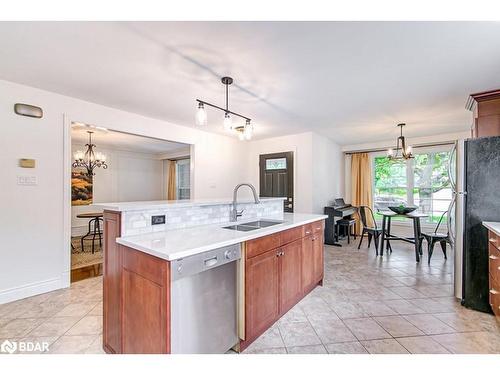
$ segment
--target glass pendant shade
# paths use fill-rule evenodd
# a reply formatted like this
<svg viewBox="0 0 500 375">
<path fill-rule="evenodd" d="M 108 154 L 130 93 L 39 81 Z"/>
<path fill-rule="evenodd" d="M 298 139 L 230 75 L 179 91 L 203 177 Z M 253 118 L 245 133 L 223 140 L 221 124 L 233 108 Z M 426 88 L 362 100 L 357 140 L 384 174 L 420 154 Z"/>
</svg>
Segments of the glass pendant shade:
<svg viewBox="0 0 500 375">
<path fill-rule="evenodd" d="M 251 140 L 253 133 L 253 125 L 247 120 L 245 125 L 243 133 L 244 135 L 244 139 L 249 140 Z"/>
<path fill-rule="evenodd" d="M 199 103 L 195 118 L 196 118 L 196 124 L 199 126 L 205 126 L 207 123 L 207 114 L 205 109 L 203 103 Z"/>
<path fill-rule="evenodd" d="M 230 115 L 226 111 L 224 118 L 223 125 L 225 130 L 232 130 L 232 119 Z"/>
</svg>

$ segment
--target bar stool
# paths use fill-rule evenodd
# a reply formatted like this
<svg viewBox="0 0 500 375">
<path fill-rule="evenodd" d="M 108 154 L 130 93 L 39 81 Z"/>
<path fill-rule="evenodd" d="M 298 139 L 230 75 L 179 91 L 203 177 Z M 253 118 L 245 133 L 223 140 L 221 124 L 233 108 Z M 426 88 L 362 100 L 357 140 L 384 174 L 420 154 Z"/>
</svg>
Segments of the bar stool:
<svg viewBox="0 0 500 375">
<path fill-rule="evenodd" d="M 102 248 L 102 239 L 101 222 L 103 222 L 103 213 L 83 213 L 76 216 L 78 218 L 90 218 L 88 225 L 88 231 L 85 235 L 81 237 L 80 241 L 81 241 L 82 252 L 84 252 L 84 240 L 88 237 L 93 236 L 87 240 L 92 240 L 92 255 L 95 251 L 95 240 L 97 235 L 99 242 L 99 244 Z"/>
<path fill-rule="evenodd" d="M 340 219 L 336 221 L 336 235 L 337 241 L 338 241 L 340 233 L 340 227 L 346 228 L 347 232 L 348 244 L 350 244 L 350 240 L 351 232 L 355 240 L 356 238 L 356 234 L 354 230 L 354 227 L 356 223 L 356 219 Z"/>
</svg>

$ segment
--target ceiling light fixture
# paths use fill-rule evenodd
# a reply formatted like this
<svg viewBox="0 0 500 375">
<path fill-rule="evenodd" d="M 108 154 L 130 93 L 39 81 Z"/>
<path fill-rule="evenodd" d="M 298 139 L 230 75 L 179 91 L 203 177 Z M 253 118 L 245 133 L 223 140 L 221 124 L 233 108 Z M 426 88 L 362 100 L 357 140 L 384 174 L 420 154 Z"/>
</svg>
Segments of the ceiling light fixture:
<svg viewBox="0 0 500 375">
<path fill-rule="evenodd" d="M 403 135 L 403 127 L 407 124 L 403 123 L 401 123 L 396 126 L 400 127 L 400 135 L 397 139 L 396 152 L 391 148 L 390 147 L 387 151 L 387 155 L 389 159 L 409 159 L 413 158 L 412 150 L 412 146 L 406 146 L 406 143 L 405 138 Z M 401 151 L 401 156 L 400 153 L 400 149 Z"/>
<path fill-rule="evenodd" d="M 85 145 L 87 150 L 79 150 L 74 153 L 74 161 L 72 165 L 74 168 L 81 167 L 86 168 L 88 177 L 95 175 L 94 170 L 97 166 L 107 170 L 108 166 L 106 163 L 106 156 L 104 153 L 96 152 L 94 154 L 94 149 L 96 145 L 92 143 L 92 131 L 86 131 L 89 135 L 89 142 Z"/>
<path fill-rule="evenodd" d="M 209 106 L 215 108 L 224 112 L 223 126 L 226 131 L 236 131 L 240 140 L 250 140 L 253 135 L 253 126 L 250 118 L 229 110 L 229 87 L 233 82 L 233 78 L 229 77 L 222 77 L 221 81 L 225 86 L 225 108 L 221 107 L 199 99 L 195 99 L 198 103 L 198 109 L 196 115 L 196 123 L 199 127 L 207 124 L 207 114 L 204 106 Z M 245 120 L 245 126 L 234 126 L 232 116 L 236 116 Z"/>
</svg>

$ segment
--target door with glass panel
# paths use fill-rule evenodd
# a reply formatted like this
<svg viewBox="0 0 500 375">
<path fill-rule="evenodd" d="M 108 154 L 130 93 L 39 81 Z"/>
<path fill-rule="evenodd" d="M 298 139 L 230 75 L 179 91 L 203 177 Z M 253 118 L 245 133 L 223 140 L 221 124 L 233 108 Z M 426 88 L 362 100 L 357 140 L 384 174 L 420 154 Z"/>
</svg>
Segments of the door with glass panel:
<svg viewBox="0 0 500 375">
<path fill-rule="evenodd" d="M 260 155 L 260 197 L 285 197 L 284 206 L 284 212 L 294 212 L 293 172 L 293 152 L 283 152 L 281 153 L 277 153 Z"/>
</svg>

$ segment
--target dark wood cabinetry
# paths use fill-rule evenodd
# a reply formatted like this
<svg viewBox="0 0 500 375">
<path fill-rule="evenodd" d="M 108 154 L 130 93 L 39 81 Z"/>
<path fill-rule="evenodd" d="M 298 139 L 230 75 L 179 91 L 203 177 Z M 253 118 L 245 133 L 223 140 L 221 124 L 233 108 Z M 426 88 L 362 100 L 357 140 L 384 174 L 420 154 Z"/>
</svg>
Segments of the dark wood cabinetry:
<svg viewBox="0 0 500 375">
<path fill-rule="evenodd" d="M 313 236 L 309 235 L 302 239 L 302 246 L 301 250 L 302 254 L 301 260 L 302 264 L 302 273 L 301 277 L 302 283 L 302 289 L 303 293 L 307 293 L 315 287 L 315 277 L 314 266 L 315 262 L 313 254 Z"/>
<path fill-rule="evenodd" d="M 122 353 L 147 354 L 153 354 L 170 353 L 170 263 L 166 261 L 123 246 L 119 246 L 123 256 L 122 283 Z"/>
<path fill-rule="evenodd" d="M 121 228 L 121 214 L 117 212 L 104 211 L 104 238 L 103 287 L 103 347 L 106 352 L 111 353 L 122 353 L 121 340 L 121 291 L 122 261 L 121 250 L 116 242 L 116 238 L 120 236 Z"/>
<path fill-rule="evenodd" d="M 280 293 L 279 300 L 280 312 L 288 311 L 292 307 L 301 299 L 303 293 L 302 288 L 301 272 L 302 266 L 301 262 L 302 256 L 301 252 L 302 248 L 302 243 L 301 238 L 282 247 L 279 253 L 279 277 Z"/>
<path fill-rule="evenodd" d="M 467 103 L 466 107 L 473 112 L 474 118 L 471 130 L 471 134 L 472 138 L 495 136 L 500 136 L 500 89 L 473 94 L 471 94 Z"/>
<path fill-rule="evenodd" d="M 313 245 L 312 244 L 313 262 L 313 268 L 314 282 L 319 283 L 322 281 L 323 277 L 324 262 L 323 259 L 324 254 L 323 253 L 323 235 L 314 235 L 312 239 Z"/>
<path fill-rule="evenodd" d="M 500 238 L 497 234 L 490 230 L 489 230 L 488 234 L 489 246 L 489 302 L 494 314 L 497 316 L 500 316 Z"/>
<path fill-rule="evenodd" d="M 313 257 L 313 267 L 314 283 L 322 283 L 324 271 L 324 246 L 323 248 L 324 240 L 323 234 L 324 222 L 322 221 L 320 222 L 313 223 L 312 249 Z"/>
<path fill-rule="evenodd" d="M 323 220 L 302 226 L 247 242 L 245 260 L 245 337 L 240 344 L 240 349 L 243 350 L 316 286 L 322 282 L 323 274 Z"/>
<path fill-rule="evenodd" d="M 271 250 L 257 256 L 249 259 L 246 264 L 246 283 L 249 287 L 246 288 L 246 321 L 247 333 L 250 337 L 258 335 L 275 321 L 279 314 L 279 285 L 278 264 L 279 250 Z"/>
</svg>

